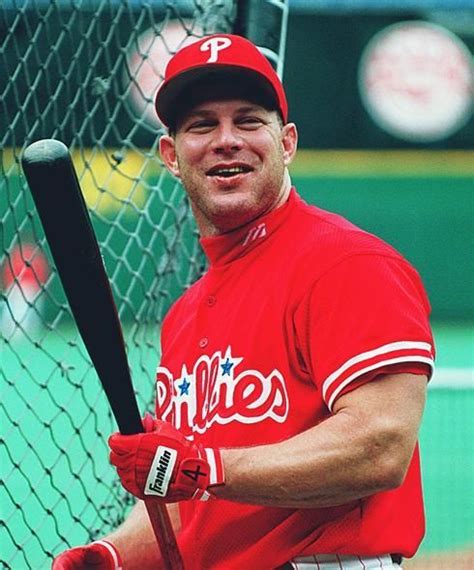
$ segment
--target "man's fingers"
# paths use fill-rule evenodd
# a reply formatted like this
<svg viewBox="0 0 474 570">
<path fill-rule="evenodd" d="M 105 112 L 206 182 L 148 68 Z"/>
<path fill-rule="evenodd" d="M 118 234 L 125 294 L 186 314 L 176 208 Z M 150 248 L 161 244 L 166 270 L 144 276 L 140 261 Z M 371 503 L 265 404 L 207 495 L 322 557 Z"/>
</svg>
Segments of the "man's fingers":
<svg viewBox="0 0 474 570">
<path fill-rule="evenodd" d="M 110 463 L 116 467 L 117 469 L 121 469 L 121 470 L 125 469 L 130 462 L 130 455 L 129 453 L 123 454 L 119 454 L 113 451 L 111 451 L 109 456 L 110 460 Z"/>
<path fill-rule="evenodd" d="M 145 433 L 149 433 L 155 430 L 156 428 L 155 424 L 155 420 L 151 414 L 147 413 L 144 417 L 142 421 L 143 426 Z"/>
<path fill-rule="evenodd" d="M 108 442 L 111 449 L 118 454 L 124 454 L 135 453 L 138 447 L 140 440 L 142 434 L 128 435 L 125 436 L 118 433 L 114 433 L 109 437 Z"/>
</svg>

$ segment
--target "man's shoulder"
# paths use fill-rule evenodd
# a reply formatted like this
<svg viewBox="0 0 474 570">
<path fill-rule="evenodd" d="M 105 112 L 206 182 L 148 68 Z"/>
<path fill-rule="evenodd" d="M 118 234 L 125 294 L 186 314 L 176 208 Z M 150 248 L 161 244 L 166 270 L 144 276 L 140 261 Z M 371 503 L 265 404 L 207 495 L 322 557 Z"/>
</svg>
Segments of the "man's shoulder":
<svg viewBox="0 0 474 570">
<path fill-rule="evenodd" d="M 393 256 L 401 258 L 401 254 L 392 246 L 386 242 L 380 237 L 358 226 L 340 214 L 322 209 L 315 205 L 306 202 L 300 199 L 295 210 L 295 214 L 292 225 L 294 229 L 298 245 L 297 249 L 305 256 L 311 253 L 320 257 L 327 257 L 333 261 L 337 258 L 358 254 L 368 254 Z"/>
</svg>

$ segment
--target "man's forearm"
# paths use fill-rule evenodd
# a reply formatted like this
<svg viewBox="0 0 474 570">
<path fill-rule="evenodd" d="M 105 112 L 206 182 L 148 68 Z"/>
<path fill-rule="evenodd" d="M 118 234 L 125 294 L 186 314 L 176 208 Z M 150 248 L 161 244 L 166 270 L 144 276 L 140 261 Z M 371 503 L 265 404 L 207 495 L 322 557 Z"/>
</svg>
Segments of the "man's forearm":
<svg viewBox="0 0 474 570">
<path fill-rule="evenodd" d="M 406 473 L 415 446 L 424 403 L 426 379 L 412 375 L 395 375 L 382 380 L 370 383 L 341 398 L 341 407 L 338 412 L 317 426 L 288 440 L 279 443 L 248 448 L 221 450 L 226 472 L 226 484 L 212 489 L 216 496 L 228 500 L 276 507 L 313 508 L 341 505 L 400 485 Z M 343 406 L 345 397 L 348 405 Z"/>
<path fill-rule="evenodd" d="M 332 424 L 341 424 L 345 419 L 339 416 L 328 420 L 314 428 L 287 441 L 276 444 L 245 448 L 222 450 L 226 473 L 226 485 L 214 489 L 216 497 L 228 500 L 277 507 L 300 508 L 314 508 L 340 505 L 381 491 L 384 487 L 369 475 L 375 467 L 375 458 L 372 466 L 370 452 L 363 453 L 364 444 L 361 438 L 353 438 L 348 431 L 346 442 L 341 435 L 337 436 L 332 429 Z"/>
<path fill-rule="evenodd" d="M 123 570 L 133 570 L 139 568 L 142 570 L 160 570 L 163 566 L 160 550 L 153 532 L 143 501 L 138 501 L 127 518 L 119 527 L 104 538 L 114 544 L 121 556 L 123 565 Z M 167 507 L 176 533 L 180 529 L 179 514 L 177 505 L 173 504 Z"/>
</svg>

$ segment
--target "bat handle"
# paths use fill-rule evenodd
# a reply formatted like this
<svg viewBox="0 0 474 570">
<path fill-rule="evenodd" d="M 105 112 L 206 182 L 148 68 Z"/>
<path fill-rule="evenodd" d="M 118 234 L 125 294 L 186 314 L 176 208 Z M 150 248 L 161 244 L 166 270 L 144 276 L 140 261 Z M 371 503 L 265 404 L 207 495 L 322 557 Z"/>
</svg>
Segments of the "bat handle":
<svg viewBox="0 0 474 570">
<path fill-rule="evenodd" d="M 165 570 L 184 570 L 184 564 L 179 551 L 170 519 L 165 505 L 161 505 L 155 501 L 149 499 L 145 499 L 145 504 L 152 527 L 160 549 L 164 564 Z"/>
</svg>

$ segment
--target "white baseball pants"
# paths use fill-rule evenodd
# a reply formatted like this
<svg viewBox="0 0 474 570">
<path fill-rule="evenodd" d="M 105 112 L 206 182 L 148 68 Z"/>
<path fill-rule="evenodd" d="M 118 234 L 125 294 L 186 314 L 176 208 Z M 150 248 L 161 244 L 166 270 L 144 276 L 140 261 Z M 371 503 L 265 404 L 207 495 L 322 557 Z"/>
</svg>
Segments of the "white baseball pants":
<svg viewBox="0 0 474 570">
<path fill-rule="evenodd" d="M 292 568 L 295 570 L 399 570 L 403 567 L 392 561 L 391 555 L 382 555 L 374 557 L 351 556 L 343 555 L 314 555 L 312 556 L 299 557 L 289 562 L 286 566 L 288 569 Z"/>
</svg>

